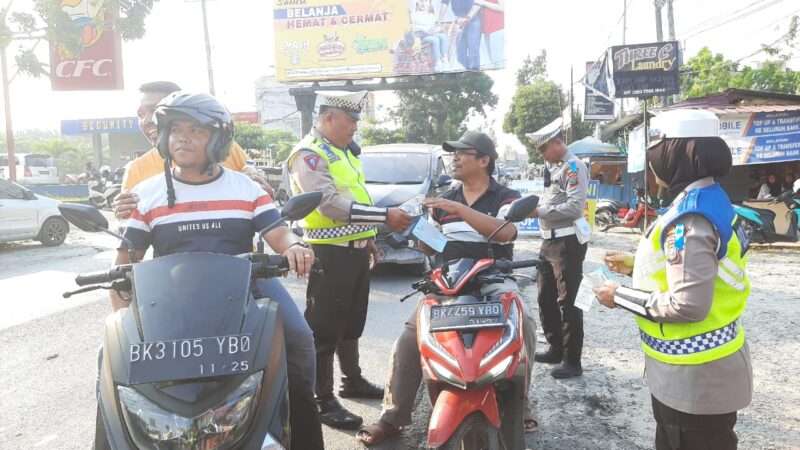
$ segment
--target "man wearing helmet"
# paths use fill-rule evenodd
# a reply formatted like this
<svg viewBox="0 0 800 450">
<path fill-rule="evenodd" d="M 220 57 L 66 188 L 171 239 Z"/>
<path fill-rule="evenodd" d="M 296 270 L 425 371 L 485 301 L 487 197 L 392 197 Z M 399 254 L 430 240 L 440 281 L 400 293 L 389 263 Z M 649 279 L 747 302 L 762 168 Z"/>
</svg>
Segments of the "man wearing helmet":
<svg viewBox="0 0 800 450">
<path fill-rule="evenodd" d="M 140 182 L 162 173 L 164 159 L 156 148 L 157 144 L 158 133 L 154 118 L 154 113 L 156 105 L 169 94 L 179 91 L 180 87 L 175 83 L 167 81 L 156 81 L 143 84 L 139 88 L 141 95 L 140 103 L 137 113 L 140 129 L 153 147 L 151 150 L 128 164 L 123 177 L 122 188 L 123 192 L 115 198 L 114 204 L 116 217 L 120 220 L 127 219 L 134 208 L 138 199 L 130 190 Z M 229 155 L 221 164 L 223 167 L 244 173 L 262 186 L 269 194 L 274 195 L 267 181 L 260 177 L 255 169 L 245 164 L 246 156 L 243 150 L 233 141 Z"/>
<path fill-rule="evenodd" d="M 178 91 L 166 97 L 156 106 L 157 148 L 164 161 L 164 176 L 147 178 L 132 189 L 140 200 L 128 219 L 122 222 L 124 236 L 130 239 L 139 259 L 151 245 L 158 256 L 184 252 L 211 252 L 235 255 L 251 251 L 254 233 L 281 219 L 269 195 L 254 182 L 241 173 L 224 168 L 220 164 L 229 154 L 234 133 L 233 119 L 227 109 L 212 96 Z M 315 352 L 311 331 L 293 301 L 278 279 L 259 280 L 255 288 L 259 296 L 271 298 L 279 303 L 284 327 L 289 378 L 292 442 L 296 449 L 323 449 L 320 421 L 313 396 L 315 373 Z M 264 235 L 271 248 L 287 258 L 292 271 L 304 277 L 309 274 L 315 254 L 303 241 L 291 233 L 285 223 Z M 128 300 L 112 290 L 111 299 L 113 308 L 128 307 Z M 125 264 L 130 261 L 124 244 L 119 250 L 115 264 Z"/>
</svg>

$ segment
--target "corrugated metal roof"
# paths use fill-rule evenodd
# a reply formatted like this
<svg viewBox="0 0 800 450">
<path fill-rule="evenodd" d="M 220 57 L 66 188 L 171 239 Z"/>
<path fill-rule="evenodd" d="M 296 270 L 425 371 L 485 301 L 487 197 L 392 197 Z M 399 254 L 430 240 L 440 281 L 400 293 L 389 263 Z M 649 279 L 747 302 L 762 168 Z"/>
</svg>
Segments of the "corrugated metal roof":
<svg viewBox="0 0 800 450">
<path fill-rule="evenodd" d="M 750 113 L 773 112 L 800 111 L 800 104 L 794 105 L 765 105 L 743 106 L 730 105 L 726 107 L 690 108 L 683 108 L 686 109 L 697 109 L 709 111 L 716 114 Z"/>
</svg>

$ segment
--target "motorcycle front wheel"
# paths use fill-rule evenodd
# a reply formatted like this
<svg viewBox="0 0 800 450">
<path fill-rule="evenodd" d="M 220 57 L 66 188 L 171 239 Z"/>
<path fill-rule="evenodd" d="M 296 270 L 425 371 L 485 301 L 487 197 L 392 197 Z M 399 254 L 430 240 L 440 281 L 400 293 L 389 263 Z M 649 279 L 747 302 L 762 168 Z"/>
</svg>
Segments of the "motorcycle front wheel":
<svg viewBox="0 0 800 450">
<path fill-rule="evenodd" d="M 616 221 L 614 217 L 611 212 L 605 210 L 597 212 L 596 217 L 596 222 L 601 231 L 604 232 L 616 225 Z"/>
<path fill-rule="evenodd" d="M 507 450 L 507 447 L 502 443 L 500 430 L 491 425 L 481 413 L 477 412 L 466 417 L 449 439 L 442 446 L 434 448 L 429 446 L 429 450 Z"/>
</svg>

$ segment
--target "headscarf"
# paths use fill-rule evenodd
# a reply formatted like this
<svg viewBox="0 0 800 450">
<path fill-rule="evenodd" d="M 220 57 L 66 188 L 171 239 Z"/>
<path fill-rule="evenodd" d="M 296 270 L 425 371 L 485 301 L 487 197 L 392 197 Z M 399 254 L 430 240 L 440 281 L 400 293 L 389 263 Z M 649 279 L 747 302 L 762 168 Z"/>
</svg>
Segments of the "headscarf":
<svg viewBox="0 0 800 450">
<path fill-rule="evenodd" d="M 717 137 L 698 137 L 694 138 L 671 138 L 665 139 L 651 148 L 648 156 L 652 169 L 657 177 L 668 184 L 668 192 L 674 198 L 690 184 L 703 178 L 711 176 L 718 178 L 726 175 L 732 166 L 732 158 L 730 150 L 725 141 Z"/>
</svg>

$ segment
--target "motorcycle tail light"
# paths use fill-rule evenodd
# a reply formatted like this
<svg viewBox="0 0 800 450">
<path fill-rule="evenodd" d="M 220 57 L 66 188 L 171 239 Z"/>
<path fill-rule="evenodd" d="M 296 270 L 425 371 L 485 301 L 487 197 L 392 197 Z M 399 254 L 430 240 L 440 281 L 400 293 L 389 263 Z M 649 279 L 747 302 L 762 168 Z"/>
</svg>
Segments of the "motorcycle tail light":
<svg viewBox="0 0 800 450">
<path fill-rule="evenodd" d="M 121 386 L 117 388 L 124 418 L 130 435 L 137 448 L 154 450 L 231 449 L 245 435 L 253 419 L 256 405 L 261 389 L 262 371 L 250 376 L 220 404 L 194 417 L 185 417 L 164 409 L 132 388 Z"/>
</svg>

